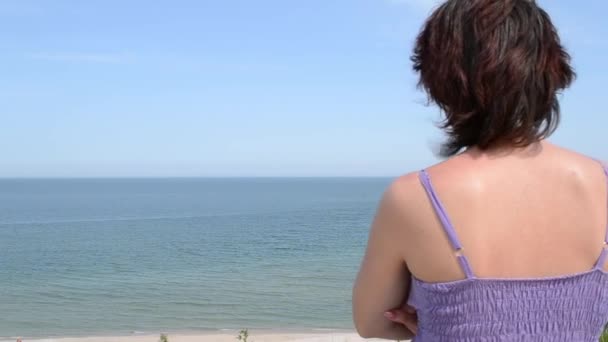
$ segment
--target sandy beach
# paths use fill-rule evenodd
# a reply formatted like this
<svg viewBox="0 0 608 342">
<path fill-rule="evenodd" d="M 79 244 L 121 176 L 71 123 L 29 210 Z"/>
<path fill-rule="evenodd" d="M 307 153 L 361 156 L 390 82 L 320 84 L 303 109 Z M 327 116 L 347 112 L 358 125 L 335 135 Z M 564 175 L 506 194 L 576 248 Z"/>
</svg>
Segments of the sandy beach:
<svg viewBox="0 0 608 342">
<path fill-rule="evenodd" d="M 350 342 L 373 341 L 381 341 L 376 339 L 366 340 L 363 339 L 353 332 L 331 332 L 309 333 L 271 332 L 262 332 L 250 331 L 248 342 L 281 342 L 285 341 L 296 342 Z M 35 339 L 22 339 L 23 342 L 155 342 L 159 341 L 159 335 L 133 335 L 129 336 L 112 336 L 90 337 L 57 338 Z M 202 334 L 168 334 L 169 342 L 233 342 L 237 341 L 238 332 L 234 331 L 229 332 Z M 15 342 L 16 340 L 0 340 L 0 342 Z"/>
</svg>

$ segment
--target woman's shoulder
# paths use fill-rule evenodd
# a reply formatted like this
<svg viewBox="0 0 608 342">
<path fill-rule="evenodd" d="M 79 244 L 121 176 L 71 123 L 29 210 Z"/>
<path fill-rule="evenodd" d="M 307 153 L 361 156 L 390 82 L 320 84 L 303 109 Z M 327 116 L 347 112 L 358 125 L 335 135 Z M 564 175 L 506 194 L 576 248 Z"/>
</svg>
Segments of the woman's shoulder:
<svg viewBox="0 0 608 342">
<path fill-rule="evenodd" d="M 433 187 L 438 186 L 443 188 L 445 184 L 450 184 L 457 187 L 468 187 L 475 178 L 469 171 L 473 166 L 469 165 L 457 156 L 429 166 L 420 168 L 418 170 L 410 171 L 399 176 L 394 179 L 387 188 L 384 194 L 384 198 L 393 203 L 398 203 L 403 210 L 409 208 L 416 210 L 420 205 L 421 199 L 426 198 L 425 191 L 421 178 L 421 173 L 425 172 L 430 179 Z"/>
<path fill-rule="evenodd" d="M 602 156 L 597 156 L 591 157 L 582 153 L 563 147 L 556 145 L 548 145 L 549 154 L 548 157 L 547 168 L 555 172 L 560 176 L 576 184 L 596 189 L 598 182 L 606 182 L 606 176 L 604 169 L 608 166 Z"/>
<path fill-rule="evenodd" d="M 527 155 L 505 156 L 482 156 L 471 154 L 462 154 L 419 169 L 426 171 L 433 189 L 443 198 L 461 201 L 473 201 L 482 199 L 489 193 L 495 193 L 497 189 L 509 190 L 509 183 L 556 182 L 573 186 L 584 192 L 591 191 L 597 192 L 598 184 L 606 181 L 606 176 L 603 171 L 599 160 L 578 152 L 556 145 L 547 142 L 543 144 L 541 149 Z M 384 200 L 406 213 L 414 214 L 427 207 L 426 194 L 420 178 L 420 171 L 412 171 L 395 178 L 384 193 Z"/>
<path fill-rule="evenodd" d="M 608 166 L 607 162 L 602 160 L 602 156 L 589 156 L 571 149 L 543 141 L 539 148 L 533 148 L 528 152 L 510 155 L 484 155 L 476 153 L 464 153 L 430 166 L 426 168 L 435 186 L 442 188 L 456 188 L 457 192 L 467 189 L 471 191 L 482 190 L 486 180 L 502 181 L 516 178 L 529 179 L 535 176 L 542 178 L 551 179 L 543 176 L 556 176 L 552 179 L 562 179 L 580 184 L 584 183 L 597 185 L 597 180 L 604 180 L 605 176 L 602 170 L 602 165 Z"/>
</svg>

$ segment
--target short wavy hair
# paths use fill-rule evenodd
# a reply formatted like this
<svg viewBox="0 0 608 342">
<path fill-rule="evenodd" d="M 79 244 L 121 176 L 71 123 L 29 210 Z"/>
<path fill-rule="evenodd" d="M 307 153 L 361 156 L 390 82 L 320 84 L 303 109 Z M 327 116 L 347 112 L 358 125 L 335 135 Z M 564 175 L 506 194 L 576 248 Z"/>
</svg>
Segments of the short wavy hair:
<svg viewBox="0 0 608 342">
<path fill-rule="evenodd" d="M 438 7 L 427 20 L 417 38 L 412 58 L 414 70 L 420 75 L 419 86 L 427 92 L 430 102 L 437 104 L 445 115 L 445 119 L 440 126 L 447 133 L 448 139 L 442 147 L 440 154 L 445 157 L 453 156 L 466 148 L 475 146 L 484 150 L 500 145 L 527 146 L 552 134 L 557 127 L 560 117 L 558 93 L 572 83 L 576 75 L 570 64 L 571 58 L 562 45 L 556 29 L 547 13 L 532 0 L 448 0 Z"/>
</svg>

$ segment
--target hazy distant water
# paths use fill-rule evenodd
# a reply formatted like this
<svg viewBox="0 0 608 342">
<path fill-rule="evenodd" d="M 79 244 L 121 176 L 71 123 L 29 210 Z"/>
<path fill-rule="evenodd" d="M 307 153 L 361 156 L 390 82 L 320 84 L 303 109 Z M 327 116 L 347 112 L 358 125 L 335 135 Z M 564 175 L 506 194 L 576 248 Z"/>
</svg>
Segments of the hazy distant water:
<svg viewBox="0 0 608 342">
<path fill-rule="evenodd" d="M 352 284 L 364 247 L 370 222 L 378 200 L 390 179 L 329 179 L 236 179 L 0 180 L 0 337 L 108 334 L 127 334 L 135 332 L 182 331 L 230 328 L 351 328 L 350 293 Z"/>
</svg>

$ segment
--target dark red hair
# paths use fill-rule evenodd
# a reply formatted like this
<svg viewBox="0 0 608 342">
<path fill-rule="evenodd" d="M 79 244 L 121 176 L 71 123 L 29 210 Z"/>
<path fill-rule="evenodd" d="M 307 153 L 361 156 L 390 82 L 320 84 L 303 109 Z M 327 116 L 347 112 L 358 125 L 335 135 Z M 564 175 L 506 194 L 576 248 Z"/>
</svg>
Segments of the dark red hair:
<svg viewBox="0 0 608 342">
<path fill-rule="evenodd" d="M 561 44 L 559 36 L 548 14 L 532 0 L 448 0 L 436 9 L 428 19 L 418 37 L 412 58 L 414 69 L 420 75 L 419 86 L 425 89 L 431 102 L 436 103 L 445 114 L 445 119 L 441 126 L 449 136 L 440 153 L 444 156 L 451 156 L 465 148 L 476 146 L 484 150 L 500 145 L 526 146 L 548 136 L 556 129 L 560 115 L 558 92 L 568 87 L 576 76 L 570 65 L 570 57 Z"/>
</svg>

